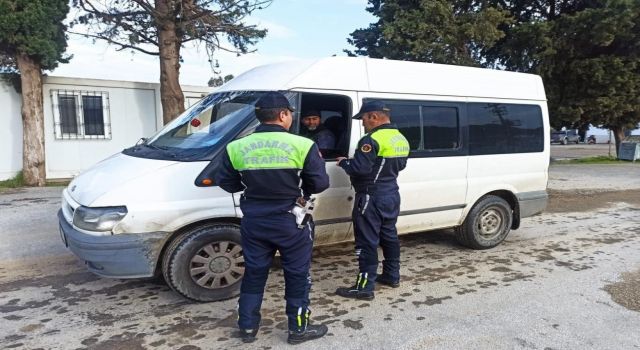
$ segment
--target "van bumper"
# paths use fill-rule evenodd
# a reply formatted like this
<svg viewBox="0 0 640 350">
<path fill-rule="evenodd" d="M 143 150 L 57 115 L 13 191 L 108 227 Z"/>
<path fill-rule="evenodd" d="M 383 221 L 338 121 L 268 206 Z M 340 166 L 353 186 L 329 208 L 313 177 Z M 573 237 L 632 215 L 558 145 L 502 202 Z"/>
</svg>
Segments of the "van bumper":
<svg viewBox="0 0 640 350">
<path fill-rule="evenodd" d="M 164 243 L 169 234 L 165 232 L 154 232 L 135 234 L 124 234 L 104 236 L 94 236 L 83 233 L 73 228 L 67 221 L 60 210 L 58 215 L 61 238 L 66 247 L 85 263 L 90 272 L 104 277 L 117 278 L 141 278 L 154 276 L 158 259 Z"/>
<path fill-rule="evenodd" d="M 547 206 L 548 200 L 548 195 L 546 191 L 535 191 L 531 192 L 526 192 L 517 194 L 519 205 L 520 218 L 529 217 L 540 213 L 544 211 Z"/>
</svg>

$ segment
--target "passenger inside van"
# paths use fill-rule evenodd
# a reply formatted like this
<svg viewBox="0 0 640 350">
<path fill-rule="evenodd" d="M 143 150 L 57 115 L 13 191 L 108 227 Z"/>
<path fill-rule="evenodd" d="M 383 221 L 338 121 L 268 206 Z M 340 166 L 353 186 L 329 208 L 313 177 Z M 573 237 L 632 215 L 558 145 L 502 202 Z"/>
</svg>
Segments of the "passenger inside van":
<svg viewBox="0 0 640 350">
<path fill-rule="evenodd" d="M 307 110 L 302 113 L 300 135 L 313 140 L 318 146 L 323 157 L 326 158 L 336 151 L 336 136 L 333 131 L 327 128 L 322 122 L 320 112 L 316 110 Z"/>
<path fill-rule="evenodd" d="M 343 96 L 326 94 L 306 93 L 301 93 L 301 111 L 297 134 L 306 137 L 313 139 L 318 145 L 325 160 L 335 160 L 336 157 L 347 156 L 349 149 L 349 140 L 351 120 L 351 108 L 349 99 Z"/>
</svg>

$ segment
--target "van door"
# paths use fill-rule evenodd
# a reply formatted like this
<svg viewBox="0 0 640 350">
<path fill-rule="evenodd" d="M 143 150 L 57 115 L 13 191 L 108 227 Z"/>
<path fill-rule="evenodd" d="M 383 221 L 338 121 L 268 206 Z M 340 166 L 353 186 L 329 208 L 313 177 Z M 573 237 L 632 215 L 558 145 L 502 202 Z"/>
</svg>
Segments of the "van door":
<svg viewBox="0 0 640 350">
<path fill-rule="evenodd" d="M 363 99 L 382 99 L 391 110 L 391 121 L 409 141 L 411 149 L 406 169 L 401 172 L 398 180 L 401 194 L 401 210 L 397 226 L 399 233 L 422 231 L 455 226 L 459 224 L 465 207 L 467 186 L 467 141 L 465 104 L 461 101 L 448 102 L 411 99 L 403 100 L 386 98 L 382 95 L 372 96 Z"/>
<path fill-rule="evenodd" d="M 357 142 L 361 135 L 360 124 L 352 119 L 353 111 L 352 101 L 356 100 L 356 93 L 347 91 L 326 91 L 302 90 L 300 94 L 299 108 L 291 132 L 313 139 L 316 134 L 308 129 L 303 122 L 303 117 L 310 111 L 321 115 L 321 127 L 335 136 L 335 145 L 333 150 L 322 150 L 326 163 L 326 170 L 330 178 L 330 188 L 319 194 L 315 195 L 316 201 L 314 214 L 316 243 L 324 243 L 344 241 L 350 237 L 351 225 L 351 213 L 354 197 L 349 178 L 341 167 L 336 166 L 336 158 L 341 156 L 348 157 L 353 151 L 353 144 Z"/>
</svg>

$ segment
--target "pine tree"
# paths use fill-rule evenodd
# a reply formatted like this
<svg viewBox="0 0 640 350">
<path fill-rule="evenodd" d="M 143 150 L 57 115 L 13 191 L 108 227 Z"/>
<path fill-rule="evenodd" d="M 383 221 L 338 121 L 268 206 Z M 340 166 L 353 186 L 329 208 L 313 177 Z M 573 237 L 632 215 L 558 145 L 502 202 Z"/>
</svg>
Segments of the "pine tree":
<svg viewBox="0 0 640 350">
<path fill-rule="evenodd" d="M 68 58 L 64 56 L 66 45 L 65 27 L 62 23 L 67 15 L 69 8 L 67 0 L 0 0 L 0 70 L 6 72 L 16 72 L 20 74 L 20 88 L 22 96 L 23 140 L 23 172 L 25 183 L 31 186 L 44 186 L 46 178 L 45 169 L 44 134 L 44 121 L 42 79 L 43 70 L 53 70 L 59 62 L 67 62 Z"/>
</svg>

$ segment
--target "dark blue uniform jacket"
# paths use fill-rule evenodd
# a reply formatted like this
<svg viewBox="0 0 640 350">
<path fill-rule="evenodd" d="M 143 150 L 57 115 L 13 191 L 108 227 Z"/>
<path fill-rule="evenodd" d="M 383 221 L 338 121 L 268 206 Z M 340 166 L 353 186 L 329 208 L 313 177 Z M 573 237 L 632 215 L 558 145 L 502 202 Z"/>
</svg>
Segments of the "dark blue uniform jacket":
<svg viewBox="0 0 640 350">
<path fill-rule="evenodd" d="M 397 179 L 399 172 L 405 168 L 407 163 L 407 157 L 389 158 L 385 158 L 378 156 L 379 144 L 370 136 L 377 131 L 384 129 L 397 129 L 393 124 L 384 124 L 374 129 L 360 140 L 354 154 L 353 158 L 340 162 L 340 167 L 342 167 L 350 177 L 352 185 L 357 193 L 366 193 L 372 195 L 394 193 L 398 191 Z"/>
<path fill-rule="evenodd" d="M 294 205 L 297 198 L 301 196 L 307 197 L 313 194 L 322 192 L 329 187 L 329 178 L 325 169 L 325 163 L 317 147 L 314 143 L 306 158 L 302 170 L 292 169 L 267 169 L 244 171 L 240 172 L 234 169 L 226 149 L 222 155 L 222 163 L 215 177 L 216 184 L 226 191 L 232 193 L 244 191 L 240 204 L 244 216 L 263 216 L 288 212 Z M 278 125 L 262 124 L 256 129 L 256 133 L 268 132 L 287 133 L 286 129 Z"/>
</svg>

